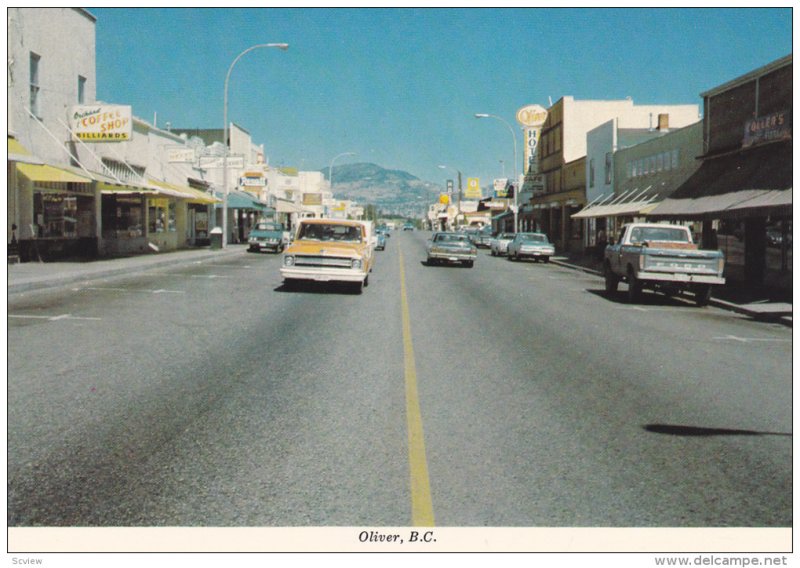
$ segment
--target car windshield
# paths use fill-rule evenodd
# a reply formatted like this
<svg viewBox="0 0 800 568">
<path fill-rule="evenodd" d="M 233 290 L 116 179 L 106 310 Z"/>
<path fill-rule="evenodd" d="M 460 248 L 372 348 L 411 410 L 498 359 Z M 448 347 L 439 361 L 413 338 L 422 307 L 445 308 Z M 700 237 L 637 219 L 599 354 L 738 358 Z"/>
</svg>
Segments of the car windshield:
<svg viewBox="0 0 800 568">
<path fill-rule="evenodd" d="M 360 226 L 335 224 L 307 223 L 301 226 L 299 235 L 299 239 L 325 241 L 333 241 L 352 242 L 361 243 L 361 230 Z"/>
<path fill-rule="evenodd" d="M 518 239 L 529 242 L 542 243 L 548 243 L 549 241 L 545 235 L 537 234 L 520 234 Z"/>
<path fill-rule="evenodd" d="M 463 242 L 468 242 L 468 238 L 466 235 L 456 234 L 438 234 L 435 239 L 436 242 L 456 242 L 454 243 Z"/>
<path fill-rule="evenodd" d="M 256 230 L 265 231 L 283 231 L 283 226 L 279 223 L 258 223 L 256 226 Z"/>
<path fill-rule="evenodd" d="M 685 243 L 689 242 L 689 232 L 681 228 L 659 227 L 636 227 L 631 232 L 630 242 L 634 243 L 638 243 L 646 241 L 657 241 L 680 242 Z"/>
<path fill-rule="evenodd" d="M 497 238 L 502 239 L 510 240 L 514 238 L 514 234 L 508 233 L 503 233 Z"/>
</svg>

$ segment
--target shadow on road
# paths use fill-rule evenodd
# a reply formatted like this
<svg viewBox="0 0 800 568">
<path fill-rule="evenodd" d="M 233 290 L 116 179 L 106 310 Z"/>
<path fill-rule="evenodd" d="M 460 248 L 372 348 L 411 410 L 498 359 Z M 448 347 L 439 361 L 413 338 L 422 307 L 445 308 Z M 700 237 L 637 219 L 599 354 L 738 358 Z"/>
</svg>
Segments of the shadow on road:
<svg viewBox="0 0 800 568">
<path fill-rule="evenodd" d="M 676 436 L 706 437 L 715 436 L 762 436 L 766 435 L 777 436 L 787 436 L 791 437 L 792 433 L 762 432 L 758 431 L 734 429 L 714 428 L 709 428 L 692 426 L 657 424 L 649 424 L 642 427 L 648 432 Z"/>
<path fill-rule="evenodd" d="M 690 299 L 677 296 L 670 296 L 655 292 L 649 291 L 641 291 L 639 298 L 635 303 L 629 303 L 625 289 L 611 293 L 606 292 L 605 289 L 586 289 L 587 292 L 603 298 L 616 304 L 626 305 L 632 307 L 649 307 L 647 306 L 691 308 L 697 309 L 696 304 Z"/>
<path fill-rule="evenodd" d="M 359 286 L 355 284 L 339 282 L 317 282 L 310 281 L 306 282 L 289 283 L 285 282 L 274 290 L 275 292 L 284 293 L 328 294 L 353 295 L 361 294 L 361 290 Z"/>
</svg>

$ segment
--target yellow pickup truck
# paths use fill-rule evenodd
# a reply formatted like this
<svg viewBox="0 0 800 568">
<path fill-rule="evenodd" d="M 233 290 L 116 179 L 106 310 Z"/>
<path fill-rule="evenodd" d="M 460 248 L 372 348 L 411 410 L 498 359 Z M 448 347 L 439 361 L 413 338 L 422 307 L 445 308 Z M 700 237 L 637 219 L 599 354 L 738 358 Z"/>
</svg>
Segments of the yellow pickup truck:
<svg viewBox="0 0 800 568">
<path fill-rule="evenodd" d="M 286 287 L 290 288 L 299 281 L 334 282 L 342 282 L 351 283 L 359 293 L 369 282 L 369 274 L 372 268 L 374 259 L 374 239 L 371 233 L 370 223 L 356 220 L 314 219 L 303 219 L 299 223 L 294 241 L 285 249 L 280 270 Z"/>
</svg>

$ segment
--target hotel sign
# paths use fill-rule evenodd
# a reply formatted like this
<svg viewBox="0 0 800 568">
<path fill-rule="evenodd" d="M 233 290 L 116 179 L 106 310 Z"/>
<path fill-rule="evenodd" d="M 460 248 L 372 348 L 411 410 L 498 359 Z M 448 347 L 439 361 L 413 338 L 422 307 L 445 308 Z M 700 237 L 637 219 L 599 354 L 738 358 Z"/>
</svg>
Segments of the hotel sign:
<svg viewBox="0 0 800 568">
<path fill-rule="evenodd" d="M 118 142 L 129 141 L 132 136 L 132 107 L 119 105 L 77 105 L 70 108 L 70 127 L 75 137 L 84 142 L 94 143 L 105 142 Z"/>
<path fill-rule="evenodd" d="M 749 120 L 745 123 L 744 137 L 742 146 L 746 148 L 752 146 L 769 142 L 781 140 L 791 140 L 792 136 L 791 111 L 780 111 L 769 115 Z"/>
<path fill-rule="evenodd" d="M 548 114 L 548 110 L 538 105 L 528 105 L 518 110 L 516 118 L 518 122 L 523 128 L 525 134 L 524 159 L 524 173 L 539 173 L 539 164 L 540 162 L 538 148 L 541 136 L 543 126 L 547 119 Z"/>
</svg>

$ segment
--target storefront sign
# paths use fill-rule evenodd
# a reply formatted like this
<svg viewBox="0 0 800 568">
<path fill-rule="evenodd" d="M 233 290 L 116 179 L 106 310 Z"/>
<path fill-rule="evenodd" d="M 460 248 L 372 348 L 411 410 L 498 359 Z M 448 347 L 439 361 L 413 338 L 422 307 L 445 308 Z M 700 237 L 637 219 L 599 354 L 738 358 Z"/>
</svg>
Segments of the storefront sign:
<svg viewBox="0 0 800 568">
<path fill-rule="evenodd" d="M 545 123 L 548 111 L 539 105 L 528 105 L 518 110 L 516 117 L 519 124 L 526 128 L 535 127 L 540 127 Z"/>
<path fill-rule="evenodd" d="M 508 178 L 499 178 L 494 180 L 493 186 L 494 188 L 495 197 L 502 198 L 506 198 L 508 195 Z"/>
<path fill-rule="evenodd" d="M 548 116 L 548 111 L 539 105 L 529 105 L 520 109 L 517 113 L 517 120 L 523 127 L 525 137 L 524 156 L 524 173 L 539 173 L 539 152 L 537 151 L 540 139 L 542 128 Z"/>
<path fill-rule="evenodd" d="M 117 105 L 78 105 L 72 107 L 70 111 L 70 127 L 76 137 L 85 142 L 118 142 L 130 140 L 132 135 L 132 107 Z"/>
<path fill-rule="evenodd" d="M 439 201 L 439 203 L 446 205 L 449 204 L 450 200 L 449 195 L 444 193 L 440 194 Z"/>
<path fill-rule="evenodd" d="M 199 162 L 199 167 L 202 169 L 215 169 L 224 167 L 224 158 L 220 156 L 201 156 Z M 232 155 L 227 157 L 227 164 L 228 168 L 237 169 L 244 169 L 244 157 L 240 155 Z"/>
<path fill-rule="evenodd" d="M 302 197 L 302 204 L 308 206 L 322 206 L 322 193 L 304 193 Z"/>
<path fill-rule="evenodd" d="M 470 199 L 482 199 L 482 193 L 480 185 L 479 178 L 467 178 L 467 187 L 464 194 L 465 198 Z"/>
<path fill-rule="evenodd" d="M 773 141 L 782 140 L 791 140 L 792 136 L 791 111 L 781 111 L 763 117 L 759 117 L 749 120 L 745 124 L 745 129 L 743 143 L 743 147 L 747 147 Z"/>
<path fill-rule="evenodd" d="M 186 148 L 181 147 L 177 148 L 168 148 L 168 163 L 193 163 L 195 160 L 195 150 L 192 148 Z"/>
<path fill-rule="evenodd" d="M 266 187 L 267 181 L 263 174 L 259 172 L 246 172 L 240 180 L 240 185 L 246 187 Z"/>
</svg>

